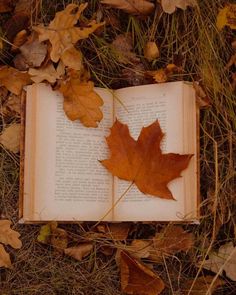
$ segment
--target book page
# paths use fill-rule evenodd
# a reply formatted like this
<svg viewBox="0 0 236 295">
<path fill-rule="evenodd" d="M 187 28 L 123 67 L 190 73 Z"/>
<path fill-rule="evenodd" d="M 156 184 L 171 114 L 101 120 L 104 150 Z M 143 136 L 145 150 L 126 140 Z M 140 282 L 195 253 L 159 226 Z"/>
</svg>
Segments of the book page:
<svg viewBox="0 0 236 295">
<path fill-rule="evenodd" d="M 128 124 L 131 135 L 137 140 L 142 127 L 150 125 L 154 120 L 158 119 L 165 136 L 161 144 L 161 148 L 164 153 L 172 152 L 181 154 L 186 153 L 192 153 L 196 152 L 192 148 L 186 149 L 184 145 L 184 130 L 183 126 L 184 122 L 183 115 L 183 82 L 173 82 L 171 83 L 159 84 L 125 88 L 115 91 L 117 98 L 115 101 L 115 116 L 123 123 Z M 182 172 L 183 177 L 171 181 L 168 186 L 176 200 L 168 200 L 142 194 L 134 184 L 129 191 L 118 204 L 115 209 L 115 220 L 131 221 L 180 221 L 186 213 L 185 202 L 185 198 L 192 197 L 185 195 L 184 175 L 188 172 L 188 168 Z M 115 201 L 119 198 L 131 183 L 115 177 L 114 185 L 115 197 Z M 123 107 L 119 101 L 122 101 Z"/>
<path fill-rule="evenodd" d="M 104 102 L 102 109 L 104 117 L 100 123 L 98 128 L 89 128 L 85 127 L 78 121 L 72 122 L 66 116 L 63 110 L 63 97 L 59 92 L 53 91 L 50 87 L 43 84 L 40 84 L 31 86 L 31 96 L 27 97 L 28 113 L 33 112 L 33 114 L 28 114 L 28 118 L 34 117 L 35 130 L 31 130 L 31 134 L 26 130 L 26 142 L 31 140 L 31 147 L 29 144 L 25 154 L 31 153 L 30 160 L 35 162 L 26 170 L 31 172 L 26 172 L 25 176 L 29 178 L 30 173 L 33 175 L 25 188 L 25 198 L 29 197 L 34 199 L 31 209 L 33 216 L 30 216 L 35 220 L 56 220 L 67 221 L 98 220 L 104 216 L 111 206 L 112 200 L 112 177 L 98 161 L 108 157 L 108 151 L 105 139 L 112 124 L 113 112 L 113 101 L 111 92 L 104 89 L 96 89 L 96 92 L 103 98 Z M 112 216 L 107 216 L 107 219 L 112 219 Z M 28 125 L 26 117 L 26 129 Z"/>
</svg>

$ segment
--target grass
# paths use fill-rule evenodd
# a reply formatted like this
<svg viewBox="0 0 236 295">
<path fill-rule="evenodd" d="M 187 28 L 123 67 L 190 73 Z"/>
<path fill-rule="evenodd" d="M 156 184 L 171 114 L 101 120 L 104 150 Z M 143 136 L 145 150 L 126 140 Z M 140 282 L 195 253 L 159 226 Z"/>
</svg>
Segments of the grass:
<svg viewBox="0 0 236 295">
<path fill-rule="evenodd" d="M 201 111 L 200 138 L 201 192 L 202 201 L 201 205 L 202 215 L 200 225 L 186 225 L 185 229 L 193 232 L 195 236 L 195 246 L 190 252 L 167 258 L 164 264 L 155 266 L 167 285 L 166 290 L 161 294 L 178 294 L 177 289 L 189 278 L 193 279 L 198 275 L 211 273 L 195 266 L 196 260 L 200 258 L 205 259 L 212 249 L 216 249 L 221 245 L 235 240 L 236 217 L 235 186 L 236 113 L 236 97 L 231 85 L 231 71 L 224 68 L 233 52 L 229 42 L 236 38 L 236 33 L 226 28 L 220 33 L 215 26 L 216 16 L 220 7 L 224 4 L 223 0 L 210 1 L 206 0 L 199 1 L 199 7 L 195 9 L 189 9 L 184 12 L 179 10 L 172 15 L 163 14 L 158 8 L 153 15 L 146 19 L 140 19 L 116 10 L 109 10 L 102 6 L 97 1 L 93 0 L 89 4 L 85 17 L 91 17 L 98 7 L 105 18 L 114 17 L 120 25 L 116 26 L 106 26 L 104 32 L 81 42 L 80 46 L 84 55 L 84 60 L 92 75 L 93 80 L 97 86 L 106 86 L 112 88 L 117 88 L 129 85 L 130 81 L 125 78 L 123 74 L 124 70 L 132 71 L 134 77 L 138 74 L 142 76 L 144 70 L 153 70 L 164 66 L 170 63 L 181 61 L 184 69 L 184 73 L 173 76 L 172 80 L 200 80 L 212 102 L 211 107 Z M 97 294 L 112 295 L 121 294 L 119 284 L 119 272 L 112 255 L 109 259 L 95 250 L 81 263 L 67 257 L 59 257 L 50 247 L 38 244 L 36 238 L 40 226 L 27 226 L 17 224 L 17 211 L 19 168 L 19 156 L 12 154 L 0 147 L 0 210 L 1 218 L 8 218 L 14 222 L 14 227 L 22 234 L 23 248 L 18 251 L 11 251 L 14 263 L 14 270 L 0 270 L 0 286 L 1 294 L 29 295 L 34 294 Z M 116 55 L 109 45 L 117 35 L 129 32 L 132 37 L 134 50 L 143 64 L 143 69 L 136 69 L 134 64 L 122 65 L 117 59 Z M 66 1 L 42 1 L 40 20 L 47 22 L 54 17 L 55 12 L 65 7 Z M 143 57 L 143 46 L 149 40 L 156 40 L 160 47 L 161 57 L 149 64 Z M 162 224 L 148 225 L 139 223 L 133 226 L 133 232 L 128 242 L 134 238 L 149 238 Z M 80 238 L 92 227 L 89 223 L 80 225 L 63 225 L 67 230 Z M 227 283 L 213 294 L 236 294 L 236 284 L 223 276 Z M 0 115 L 0 129 L 16 120 L 15 117 L 4 117 Z M 95 243 L 98 248 L 111 241 L 99 240 Z M 3 53 L 0 59 L 5 59 Z"/>
</svg>

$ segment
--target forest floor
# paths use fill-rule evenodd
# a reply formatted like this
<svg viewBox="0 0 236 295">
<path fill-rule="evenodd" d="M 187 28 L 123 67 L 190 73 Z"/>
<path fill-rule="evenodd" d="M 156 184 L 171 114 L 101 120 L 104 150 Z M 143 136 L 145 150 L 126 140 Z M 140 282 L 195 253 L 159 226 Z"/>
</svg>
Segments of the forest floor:
<svg viewBox="0 0 236 295">
<path fill-rule="evenodd" d="M 108 8 L 95 0 L 91 0 L 83 15 L 87 18 L 96 17 L 107 21 L 104 29 L 81 41 L 79 46 L 84 56 L 84 65 L 89 69 L 92 81 L 98 86 L 116 89 L 127 86 L 139 85 L 147 83 L 146 71 L 155 70 L 166 67 L 169 63 L 182 67 L 182 71 L 169 76 L 169 81 L 199 81 L 211 103 L 200 111 L 200 163 L 201 215 L 200 224 L 181 225 L 184 230 L 193 234 L 194 244 L 190 250 L 169 255 L 158 262 L 142 259 L 142 261 L 151 264 L 153 269 L 164 280 L 165 288 L 160 294 L 236 294 L 236 282 L 227 277 L 227 271 L 212 272 L 198 265 L 198 261 L 205 261 L 213 251 L 217 251 L 223 245 L 236 242 L 236 192 L 235 187 L 236 117 L 235 90 L 232 84 L 232 75 L 236 67 L 225 67 L 234 53 L 231 43 L 236 40 L 236 32 L 227 27 L 220 31 L 216 27 L 216 18 L 225 1 L 221 0 L 201 0 L 197 8 L 178 9 L 172 14 L 163 13 L 159 5 L 148 17 L 142 18 L 130 15 L 120 10 Z M 109 295 L 123 294 L 120 284 L 120 271 L 115 259 L 116 249 L 131 244 L 133 240 L 149 240 L 158 232 L 170 226 L 164 223 L 131 223 L 127 239 L 118 242 L 108 237 L 100 237 L 94 229 L 94 223 L 60 224 L 60 228 L 65 229 L 70 237 L 81 239 L 92 238 L 93 250 L 81 262 L 56 252 L 52 246 L 40 243 L 36 240 L 42 225 L 26 225 L 18 223 L 19 171 L 20 153 L 12 153 L 0 145 L 0 218 L 12 220 L 14 229 L 21 233 L 22 249 L 16 250 L 6 247 L 11 256 L 13 269 L 0 268 L 0 295 L 18 295 L 62 294 Z M 139 62 L 121 63 L 119 58 L 111 48 L 111 44 L 119 34 L 130 34 L 134 52 Z M 42 1 L 36 18 L 31 20 L 31 25 L 41 23 L 48 24 L 54 17 L 56 12 L 63 9 L 69 1 Z M 4 100 L 0 98 L 0 132 L 7 126 L 20 122 L 19 114 L 9 112 L 7 115 L 2 112 Z M 160 57 L 150 62 L 144 57 L 143 48 L 148 41 L 156 41 L 160 50 Z M 12 58 L 7 46 L 0 52 L 0 63 L 12 65 Z M 4 23 L 11 17 L 11 12 L 0 16 L 0 29 L 4 27 Z M 211 281 L 200 286 L 197 278 L 211 276 Z M 221 278 L 223 282 L 218 288 L 212 288 L 212 280 Z M 104 246 L 110 246 L 112 251 L 104 251 Z"/>
</svg>

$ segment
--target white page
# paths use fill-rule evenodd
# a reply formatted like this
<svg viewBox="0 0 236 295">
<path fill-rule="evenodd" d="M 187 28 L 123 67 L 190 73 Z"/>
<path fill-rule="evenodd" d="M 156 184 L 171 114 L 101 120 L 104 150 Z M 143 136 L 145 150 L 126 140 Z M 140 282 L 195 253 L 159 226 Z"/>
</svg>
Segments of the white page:
<svg viewBox="0 0 236 295">
<path fill-rule="evenodd" d="M 116 99 L 115 103 L 116 117 L 122 122 L 128 124 L 131 135 L 136 139 L 140 133 L 142 127 L 150 125 L 154 120 L 158 119 L 162 129 L 166 134 L 161 146 L 163 152 L 167 153 L 171 152 L 183 154 L 184 153 L 194 153 L 193 149 L 188 151 L 184 148 L 183 137 L 183 82 L 173 82 L 170 83 L 140 86 L 121 89 L 116 91 L 117 98 L 123 102 L 123 107 Z M 190 196 L 185 196 L 184 175 L 188 172 L 188 168 L 182 172 L 183 177 L 171 181 L 168 186 L 176 200 L 169 200 L 142 194 L 134 184 L 131 189 L 118 204 L 115 209 L 115 220 L 138 221 L 172 221 L 177 221 L 182 219 L 186 213 L 185 210 L 185 197 L 192 197 Z M 130 184 L 130 182 L 125 181 L 115 178 L 115 201 L 119 198 Z"/>
<path fill-rule="evenodd" d="M 34 170 L 24 174 L 26 178 L 25 184 L 29 185 L 30 182 L 29 177 L 34 180 L 34 185 L 33 189 L 25 185 L 25 199 L 33 197 L 34 201 L 31 205 L 34 212 L 33 217 L 34 220 L 60 220 L 64 221 L 83 220 L 98 220 L 104 216 L 111 206 L 112 198 L 112 175 L 97 161 L 108 157 L 108 150 L 105 141 L 105 136 L 107 136 L 112 123 L 113 111 L 113 105 L 112 94 L 108 91 L 104 89 L 96 89 L 97 93 L 100 94 L 104 101 L 104 105 L 102 109 L 104 117 L 98 128 L 86 128 L 79 121 L 73 122 L 69 121 L 63 111 L 63 100 L 62 95 L 58 92 L 52 91 L 50 87 L 43 84 L 30 86 L 38 88 L 29 90 L 28 94 L 35 92 L 37 96 L 27 97 L 28 111 L 29 114 L 33 99 L 35 102 L 35 126 L 36 134 L 31 130 L 26 117 L 26 154 L 28 153 L 28 160 L 36 159 L 33 165 L 25 163 Z M 33 146 L 32 136 L 35 137 L 35 145 Z M 111 215 L 106 219 L 112 219 Z"/>
</svg>

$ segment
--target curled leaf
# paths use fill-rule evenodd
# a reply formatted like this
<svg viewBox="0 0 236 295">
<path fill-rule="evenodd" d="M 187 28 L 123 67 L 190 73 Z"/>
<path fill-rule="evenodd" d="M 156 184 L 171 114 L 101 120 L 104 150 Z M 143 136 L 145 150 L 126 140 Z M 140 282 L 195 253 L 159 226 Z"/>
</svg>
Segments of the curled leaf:
<svg viewBox="0 0 236 295">
<path fill-rule="evenodd" d="M 64 253 L 67 255 L 72 257 L 79 261 L 83 260 L 82 259 L 90 254 L 93 248 L 93 244 L 91 243 L 83 243 L 76 247 L 73 247 L 64 249 Z"/>
</svg>

